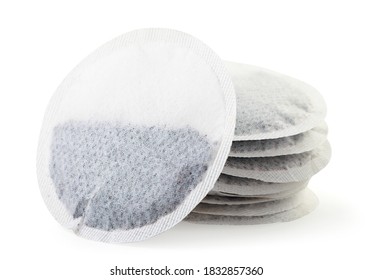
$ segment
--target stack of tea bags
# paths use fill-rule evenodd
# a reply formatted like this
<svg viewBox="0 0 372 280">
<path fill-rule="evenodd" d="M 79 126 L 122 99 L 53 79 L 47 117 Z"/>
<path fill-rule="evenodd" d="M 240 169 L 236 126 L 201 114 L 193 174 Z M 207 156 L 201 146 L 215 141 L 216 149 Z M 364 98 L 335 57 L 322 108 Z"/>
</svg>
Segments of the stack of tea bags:
<svg viewBox="0 0 372 280">
<path fill-rule="evenodd" d="M 324 119 L 326 114 L 326 106 L 320 94 L 312 87 L 296 79 L 268 70 L 252 66 L 235 63 L 225 62 L 231 75 L 237 95 L 237 116 L 235 134 L 230 153 L 223 170 L 213 189 L 195 209 L 188 216 L 186 220 L 192 222 L 218 224 L 257 224 L 290 221 L 301 217 L 312 211 L 318 203 L 316 196 L 307 188 L 310 178 L 328 164 L 331 154 L 331 149 L 327 139 L 327 126 Z"/>
</svg>

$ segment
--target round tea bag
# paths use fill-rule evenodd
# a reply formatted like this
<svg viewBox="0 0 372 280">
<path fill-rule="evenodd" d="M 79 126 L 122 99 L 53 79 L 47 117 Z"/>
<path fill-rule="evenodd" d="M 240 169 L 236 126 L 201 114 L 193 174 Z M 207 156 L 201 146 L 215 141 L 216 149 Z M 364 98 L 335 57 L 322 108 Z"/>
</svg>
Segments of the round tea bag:
<svg viewBox="0 0 372 280">
<path fill-rule="evenodd" d="M 103 45 L 74 68 L 57 89 L 46 111 L 39 142 L 37 164 L 39 185 L 46 204 L 52 214 L 62 225 L 87 238 L 107 242 L 132 242 L 152 237 L 172 227 L 184 218 L 210 191 L 221 172 L 229 152 L 234 132 L 236 115 L 234 88 L 224 65 L 214 52 L 194 37 L 177 31 L 162 29 L 142 29 L 125 34 Z"/>
<path fill-rule="evenodd" d="M 300 218 L 308 214 L 314 210 L 318 204 L 318 199 L 315 194 L 311 190 L 307 190 L 306 194 L 301 203 L 296 207 L 285 211 L 272 214 L 265 215 L 259 216 L 239 216 L 217 215 L 207 214 L 192 212 L 186 217 L 185 221 L 194 223 L 205 224 L 212 224 L 217 225 L 221 224 L 226 225 L 247 225 L 264 224 L 284 222 L 289 222 Z"/>
<path fill-rule="evenodd" d="M 242 204 L 240 203 L 233 203 L 231 202 L 238 201 L 243 201 L 244 199 L 248 199 L 247 204 L 249 204 L 249 201 L 254 199 L 263 200 L 276 200 L 285 198 L 293 195 L 306 188 L 308 184 L 307 180 L 305 183 L 301 182 L 298 182 L 298 186 L 292 189 L 276 192 L 266 194 L 256 195 L 249 194 L 247 195 L 243 195 L 230 192 L 213 191 L 213 190 L 209 192 L 208 196 L 210 196 L 219 197 L 225 201 L 229 201 L 230 202 L 225 204 Z"/>
<path fill-rule="evenodd" d="M 304 200 L 306 195 L 307 195 L 308 189 L 303 190 L 285 198 L 271 201 L 264 201 L 257 203 L 226 204 L 221 204 L 201 203 L 192 211 L 196 213 L 216 215 L 233 216 L 260 216 L 273 214 L 290 210 L 299 206 Z"/>
<path fill-rule="evenodd" d="M 211 195 L 207 195 L 201 202 L 199 205 L 201 204 L 222 205 L 235 205 L 248 204 L 252 204 L 264 202 L 273 201 L 274 199 L 262 197 L 233 197 L 229 196 Z"/>
<path fill-rule="evenodd" d="M 240 177 L 230 176 L 232 175 L 221 174 L 216 183 L 214 187 L 209 194 L 221 195 L 248 196 L 260 196 L 269 195 L 291 191 L 300 189 L 306 187 L 308 181 L 291 182 L 287 183 L 282 183 L 266 182 L 258 180 Z"/>
<path fill-rule="evenodd" d="M 310 179 L 314 175 L 325 167 L 328 163 L 331 156 L 331 149 L 328 140 L 319 147 L 311 151 L 298 154 L 269 157 L 242 158 L 238 157 L 229 157 L 226 162 L 223 173 L 229 175 L 254 179 L 269 182 L 285 183 L 302 181 Z"/>
<path fill-rule="evenodd" d="M 323 99 L 316 89 L 309 85 L 303 82 L 288 76 L 269 70 L 254 66 L 230 62 L 225 62 L 234 84 L 237 100 L 237 118 L 235 132 L 234 141 L 249 140 L 257 140 L 279 138 L 298 134 L 309 130 L 321 124 L 324 120 L 326 113 L 326 106 Z"/>
<path fill-rule="evenodd" d="M 229 156 L 230 157 L 269 157 L 302 153 L 312 150 L 316 148 L 327 140 L 327 133 L 328 131 L 326 123 L 323 124 L 310 130 L 306 131 L 302 133 L 290 136 L 272 139 L 241 141 L 233 141 Z"/>
</svg>

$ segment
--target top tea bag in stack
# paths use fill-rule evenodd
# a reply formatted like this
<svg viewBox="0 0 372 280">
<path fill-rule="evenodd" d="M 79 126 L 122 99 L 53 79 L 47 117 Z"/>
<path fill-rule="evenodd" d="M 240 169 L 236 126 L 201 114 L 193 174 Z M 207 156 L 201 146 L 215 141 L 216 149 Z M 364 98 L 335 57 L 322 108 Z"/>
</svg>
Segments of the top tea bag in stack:
<svg viewBox="0 0 372 280">
<path fill-rule="evenodd" d="M 290 221 L 303 216 L 315 209 L 318 201 L 316 197 L 307 187 L 308 183 L 312 176 L 321 170 L 328 164 L 331 154 L 331 149 L 327 140 L 326 107 L 325 103 L 318 91 L 309 85 L 291 77 L 258 67 L 230 62 L 225 62 L 234 84 L 237 97 L 237 118 L 234 138 L 228 159 L 222 172 L 213 189 L 187 218 L 188 221 L 204 223 L 243 224 L 254 224 Z"/>
</svg>

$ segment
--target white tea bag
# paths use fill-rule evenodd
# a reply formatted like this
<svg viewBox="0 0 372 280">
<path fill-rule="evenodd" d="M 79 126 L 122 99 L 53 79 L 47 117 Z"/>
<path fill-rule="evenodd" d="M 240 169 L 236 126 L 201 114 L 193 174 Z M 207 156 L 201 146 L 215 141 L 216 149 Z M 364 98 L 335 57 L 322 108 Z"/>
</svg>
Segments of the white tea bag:
<svg viewBox="0 0 372 280">
<path fill-rule="evenodd" d="M 258 216 L 238 216 L 216 215 L 206 214 L 191 212 L 185 219 L 185 221 L 195 223 L 203 224 L 226 225 L 244 225 L 267 224 L 272 223 L 287 222 L 295 220 L 300 218 L 308 214 L 314 210 L 318 204 L 318 200 L 314 193 L 308 191 L 304 199 L 300 205 L 292 209 L 285 211 L 273 214 Z"/>
<path fill-rule="evenodd" d="M 198 40 L 181 32 L 163 29 L 142 29 L 125 34 L 103 45 L 74 68 L 57 89 L 46 111 L 38 149 L 38 177 L 41 191 L 46 204 L 53 215 L 62 225 L 73 230 L 76 234 L 91 239 L 108 242 L 132 242 L 152 237 L 172 227 L 180 221 L 202 200 L 213 187 L 222 169 L 229 152 L 235 128 L 235 97 L 233 85 L 222 62 L 214 52 Z"/>
<path fill-rule="evenodd" d="M 235 205 L 248 204 L 252 204 L 271 201 L 275 200 L 275 199 L 263 197 L 256 197 L 252 196 L 248 197 L 234 196 L 229 196 L 211 195 L 207 195 L 201 202 L 202 205 L 202 203 L 216 205 L 214 204 L 221 205 Z"/>
<path fill-rule="evenodd" d="M 250 178 L 267 182 L 272 182 L 283 183 L 303 181 L 309 179 L 327 165 L 330 159 L 331 153 L 331 149 L 327 140 L 324 144 L 314 150 L 299 154 L 287 155 L 272 157 L 241 158 L 235 157 L 229 157 L 222 172 L 225 174 L 238 177 Z"/>
<path fill-rule="evenodd" d="M 217 204 L 203 203 L 203 202 L 196 206 L 193 212 L 197 213 L 206 214 L 216 215 L 233 216 L 260 216 L 273 214 L 289 210 L 299 206 L 302 202 L 308 190 L 305 189 L 289 197 L 281 199 L 250 204 L 245 203 L 241 204 L 228 205 L 224 204 Z"/>
<path fill-rule="evenodd" d="M 319 126 L 299 134 L 280 138 L 260 140 L 240 141 L 233 141 L 229 156 L 230 157 L 270 157 L 284 155 L 296 154 L 310 151 L 316 148 L 326 141 L 328 129 L 326 123 Z"/>
<path fill-rule="evenodd" d="M 216 183 L 214 187 L 208 194 L 215 194 L 222 193 L 241 196 L 262 196 L 272 194 L 280 193 L 288 191 L 295 190 L 302 188 L 307 185 L 308 181 L 304 181 L 285 183 L 280 183 L 266 182 L 253 179 L 232 176 L 230 175 L 221 174 Z"/>
<path fill-rule="evenodd" d="M 302 182 L 295 188 L 288 190 L 284 191 L 265 194 L 259 195 L 250 195 L 252 194 L 244 195 L 236 194 L 228 192 L 226 192 L 210 191 L 208 195 L 210 196 L 219 197 L 231 200 L 231 201 L 237 199 L 241 200 L 245 198 L 248 199 L 257 199 L 276 200 L 286 198 L 293 195 L 306 188 L 308 184 L 306 180 L 306 183 L 302 183 Z"/>
</svg>

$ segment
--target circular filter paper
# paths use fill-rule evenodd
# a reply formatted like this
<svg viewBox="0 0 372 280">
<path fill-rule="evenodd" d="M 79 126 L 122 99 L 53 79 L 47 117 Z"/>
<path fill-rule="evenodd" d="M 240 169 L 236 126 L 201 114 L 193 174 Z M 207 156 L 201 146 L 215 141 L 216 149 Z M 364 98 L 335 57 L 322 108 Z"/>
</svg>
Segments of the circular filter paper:
<svg viewBox="0 0 372 280">
<path fill-rule="evenodd" d="M 235 125 L 235 96 L 232 83 L 221 61 L 213 51 L 192 36 L 176 31 L 160 29 L 144 29 L 125 34 L 105 44 L 81 62 L 65 79 L 56 91 L 46 111 L 39 142 L 37 166 L 40 189 L 46 204 L 53 216 L 64 226 L 73 230 L 76 234 L 91 239 L 108 242 L 129 242 L 142 240 L 158 234 L 172 227 L 184 218 L 207 194 L 213 187 L 226 161 L 233 137 Z"/>
</svg>

